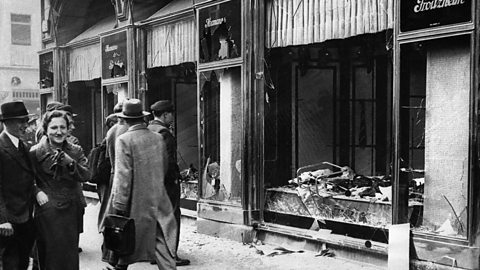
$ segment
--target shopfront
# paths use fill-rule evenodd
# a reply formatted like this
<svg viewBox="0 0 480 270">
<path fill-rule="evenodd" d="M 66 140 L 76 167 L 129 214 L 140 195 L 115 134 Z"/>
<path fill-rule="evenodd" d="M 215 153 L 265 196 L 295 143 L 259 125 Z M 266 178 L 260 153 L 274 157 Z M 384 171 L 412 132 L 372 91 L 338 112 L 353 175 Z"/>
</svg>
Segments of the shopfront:
<svg viewBox="0 0 480 270">
<path fill-rule="evenodd" d="M 259 230 L 274 231 L 289 231 L 283 226 L 306 229 L 304 233 L 328 244 L 332 243 L 330 235 L 343 235 L 348 243 L 352 238 L 365 240 L 364 252 L 386 243 L 384 254 L 388 252 L 389 228 L 392 224 L 409 223 L 413 234 L 412 262 L 425 262 L 478 270 L 477 213 L 476 152 L 478 43 L 473 1 L 453 1 L 441 5 L 435 1 L 369 1 L 348 1 L 332 5 L 327 1 L 272 1 L 264 3 L 265 28 L 264 67 L 256 66 L 263 76 L 263 117 L 258 125 L 264 132 L 258 140 L 263 147 L 263 218 Z"/>
<path fill-rule="evenodd" d="M 173 131 L 177 141 L 177 159 L 181 174 L 181 207 L 186 209 L 197 210 L 199 173 L 201 165 L 199 161 L 198 133 L 198 111 L 196 67 L 195 16 L 192 0 L 184 0 L 182 1 L 175 1 L 165 6 L 150 17 L 140 23 L 140 27 L 144 30 L 146 38 L 145 43 L 146 69 L 145 73 L 146 83 L 144 90 L 140 85 L 141 94 L 144 98 L 144 103 L 147 109 L 158 100 L 165 99 L 171 100 L 175 109 L 175 121 L 173 125 Z"/>
<path fill-rule="evenodd" d="M 395 135 L 395 170 L 396 176 L 394 195 L 398 204 L 394 215 L 398 223 L 405 222 L 407 201 L 415 200 L 421 207 L 414 222 L 411 221 L 411 228 L 418 259 L 469 269 L 478 269 L 478 206 L 477 155 L 478 61 L 478 29 L 474 1 L 450 1 L 448 5 L 444 3 L 418 3 L 403 1 L 397 7 L 399 19 L 397 23 L 395 54 L 395 103 L 394 116 L 397 120 L 394 125 Z"/>
</svg>

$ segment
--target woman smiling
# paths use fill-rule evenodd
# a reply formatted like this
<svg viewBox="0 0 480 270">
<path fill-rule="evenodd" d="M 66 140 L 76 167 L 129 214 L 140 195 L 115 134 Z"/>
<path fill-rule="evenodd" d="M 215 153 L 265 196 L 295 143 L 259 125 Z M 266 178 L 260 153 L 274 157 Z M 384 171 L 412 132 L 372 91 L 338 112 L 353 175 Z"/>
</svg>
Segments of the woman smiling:
<svg viewBox="0 0 480 270">
<path fill-rule="evenodd" d="M 70 143 L 66 140 L 69 129 L 69 119 L 63 111 L 53 111 L 46 114 L 43 121 L 43 128 L 48 136 L 43 136 L 39 143 L 33 147 L 30 152 L 37 174 L 36 204 L 34 217 L 38 231 L 37 245 L 40 265 L 41 269 L 58 270 L 79 270 L 78 244 L 79 236 L 83 227 L 83 218 L 85 203 L 81 187 L 81 182 L 85 182 L 89 176 L 86 158 L 81 147 Z"/>
</svg>

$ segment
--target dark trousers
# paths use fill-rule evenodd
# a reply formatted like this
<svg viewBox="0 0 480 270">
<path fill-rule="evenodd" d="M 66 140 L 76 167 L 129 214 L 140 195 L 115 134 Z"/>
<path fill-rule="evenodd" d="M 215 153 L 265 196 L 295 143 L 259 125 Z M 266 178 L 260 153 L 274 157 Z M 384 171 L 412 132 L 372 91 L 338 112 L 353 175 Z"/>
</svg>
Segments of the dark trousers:
<svg viewBox="0 0 480 270">
<path fill-rule="evenodd" d="M 25 223 L 19 224 L 13 224 L 14 234 L 9 237 L 0 236 L 0 250 L 1 254 L 0 265 L 0 269 L 7 270 L 26 270 L 29 265 L 29 258 L 33 245 L 35 238 L 35 229 L 34 225 L 33 220 L 30 220 Z"/>
<path fill-rule="evenodd" d="M 181 190 L 180 183 L 177 179 L 177 181 L 168 181 L 166 185 L 165 185 L 167 193 L 171 202 L 174 213 L 175 218 L 177 225 L 176 245 L 174 257 L 177 257 L 177 252 L 179 244 L 180 234 L 180 223 L 181 219 L 180 200 L 180 194 Z"/>
</svg>

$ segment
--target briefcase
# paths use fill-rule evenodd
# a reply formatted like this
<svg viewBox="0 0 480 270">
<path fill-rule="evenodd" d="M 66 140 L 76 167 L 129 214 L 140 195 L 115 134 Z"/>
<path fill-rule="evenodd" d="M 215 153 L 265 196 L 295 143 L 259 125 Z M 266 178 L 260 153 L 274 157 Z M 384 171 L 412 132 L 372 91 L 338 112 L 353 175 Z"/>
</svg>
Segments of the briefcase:
<svg viewBox="0 0 480 270">
<path fill-rule="evenodd" d="M 103 232 L 104 240 L 104 244 L 105 248 L 113 251 L 120 256 L 124 256 L 129 255 L 133 253 L 135 248 L 135 225 L 133 219 L 117 215 L 106 215 L 104 222 L 104 228 Z"/>
</svg>

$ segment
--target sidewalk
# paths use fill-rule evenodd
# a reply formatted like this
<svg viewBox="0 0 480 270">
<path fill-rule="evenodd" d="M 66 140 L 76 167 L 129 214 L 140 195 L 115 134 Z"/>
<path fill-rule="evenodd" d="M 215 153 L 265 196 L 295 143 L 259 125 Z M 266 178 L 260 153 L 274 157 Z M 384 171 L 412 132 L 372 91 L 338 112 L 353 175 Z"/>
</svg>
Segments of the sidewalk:
<svg viewBox="0 0 480 270">
<path fill-rule="evenodd" d="M 192 265 L 179 267 L 180 270 L 191 270 L 195 269 L 206 270 L 220 270 L 229 269 L 233 270 L 254 269 L 265 269 L 269 270 L 284 269 L 326 269 L 345 270 L 350 269 L 375 270 L 382 269 L 371 265 L 367 265 L 332 257 L 320 256 L 312 252 L 308 252 L 284 254 L 272 256 L 267 256 L 275 252 L 282 253 L 274 246 L 260 244 L 254 245 L 244 245 L 241 243 L 196 233 L 196 227 L 189 224 L 182 226 L 179 256 L 190 260 Z M 80 255 L 80 269 L 85 270 L 101 270 L 106 263 L 101 262 L 101 257 L 100 248 L 102 240 L 101 234 L 98 233 L 96 227 L 99 204 L 89 203 L 86 209 L 84 224 L 85 233 L 81 234 L 80 245 L 83 251 Z M 137 263 L 129 267 L 129 270 L 158 270 L 157 266 L 146 263 Z"/>
</svg>

